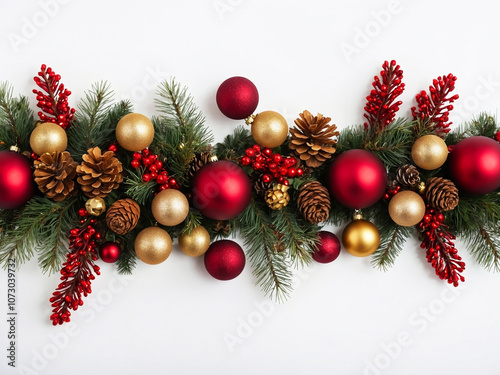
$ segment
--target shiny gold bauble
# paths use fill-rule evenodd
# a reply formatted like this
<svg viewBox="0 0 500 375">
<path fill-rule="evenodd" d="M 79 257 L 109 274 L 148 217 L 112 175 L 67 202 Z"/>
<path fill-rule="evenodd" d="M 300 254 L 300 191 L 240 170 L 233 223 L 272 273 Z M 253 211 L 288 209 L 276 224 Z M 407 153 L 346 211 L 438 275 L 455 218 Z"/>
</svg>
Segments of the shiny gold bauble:
<svg viewBox="0 0 500 375">
<path fill-rule="evenodd" d="M 426 209 L 425 203 L 420 195 L 413 191 L 405 190 L 407 191 L 402 191 L 394 195 L 390 200 L 388 208 L 390 217 L 397 225 L 408 227 L 418 224 L 424 217 Z"/>
<path fill-rule="evenodd" d="M 52 123 L 42 123 L 33 130 L 30 137 L 30 146 L 34 153 L 40 156 L 45 153 L 53 153 L 57 151 L 61 152 L 66 150 L 68 139 L 65 130 L 59 125 Z"/>
<path fill-rule="evenodd" d="M 417 139 L 412 147 L 411 154 L 414 163 L 419 167 L 426 170 L 433 170 L 439 168 L 446 162 L 448 155 L 448 148 L 443 139 L 435 135 L 426 135 Z"/>
<path fill-rule="evenodd" d="M 355 256 L 360 257 L 365 257 L 374 253 L 378 247 L 380 242 L 380 236 L 378 230 L 375 225 L 368 221 L 363 219 L 353 221 L 346 226 L 342 234 L 342 243 L 346 251 Z"/>
<path fill-rule="evenodd" d="M 90 199 L 86 201 L 85 207 L 88 213 L 93 216 L 98 216 L 102 214 L 106 211 L 106 207 L 105 203 L 103 199 L 99 197 L 95 197 Z"/>
<path fill-rule="evenodd" d="M 178 242 L 180 247 L 183 252 L 189 256 L 193 257 L 197 257 L 203 255 L 208 249 L 210 245 L 210 236 L 208 232 L 204 227 L 200 225 L 193 229 L 190 234 L 181 234 L 178 238 Z"/>
<path fill-rule="evenodd" d="M 189 203 L 185 195 L 177 189 L 166 189 L 157 194 L 152 203 L 152 213 L 157 222 L 166 226 L 174 226 L 183 222 L 187 217 L 189 210 Z"/>
<path fill-rule="evenodd" d="M 164 230 L 158 227 L 150 227 L 141 231 L 136 237 L 134 246 L 137 257 L 145 263 L 153 265 L 161 263 L 169 257 L 172 247 L 172 241 L 170 235 Z"/>
<path fill-rule="evenodd" d="M 146 148 L 150 145 L 154 138 L 155 131 L 152 122 L 145 115 L 134 113 L 123 116 L 118 123 L 116 129 L 116 138 L 121 147 L 129 151 L 140 151 Z"/>
<path fill-rule="evenodd" d="M 284 117 L 279 113 L 272 111 L 265 111 L 256 115 L 251 126 L 251 132 L 253 137 L 257 144 L 264 147 L 273 148 L 277 147 L 284 143 L 288 135 L 288 126 Z"/>
</svg>

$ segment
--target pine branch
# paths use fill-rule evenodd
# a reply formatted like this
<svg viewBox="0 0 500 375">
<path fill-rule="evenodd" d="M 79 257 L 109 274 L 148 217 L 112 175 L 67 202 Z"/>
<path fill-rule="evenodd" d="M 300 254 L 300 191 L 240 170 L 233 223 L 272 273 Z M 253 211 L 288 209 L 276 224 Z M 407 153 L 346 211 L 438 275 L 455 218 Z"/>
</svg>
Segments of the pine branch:
<svg viewBox="0 0 500 375">
<path fill-rule="evenodd" d="M 93 85 L 90 91 L 88 91 L 78 107 L 79 110 L 76 115 L 73 125 L 68 130 L 68 149 L 75 161 L 81 161 L 81 156 L 86 153 L 89 148 L 96 147 L 106 150 L 115 140 L 115 131 L 116 125 L 119 119 L 131 111 L 131 103 L 124 101 L 111 105 L 113 94 L 108 83 L 104 82 L 100 82 Z"/>
<path fill-rule="evenodd" d="M 379 231 L 381 240 L 379 247 L 373 255 L 371 263 L 375 267 L 387 271 L 394 264 L 396 259 L 404 248 L 405 243 L 407 238 L 411 236 L 412 230 L 414 228 L 403 227 L 394 223 L 386 213 L 385 216 L 379 216 L 379 217 L 376 224 Z"/>
<path fill-rule="evenodd" d="M 127 176 L 123 184 L 126 189 L 125 194 L 132 199 L 138 203 L 144 205 L 148 202 L 152 201 L 155 188 L 156 184 L 155 181 L 144 182 L 142 178 L 142 173 L 138 173 L 134 170 L 128 170 Z"/>
<path fill-rule="evenodd" d="M 136 267 L 137 257 L 134 248 L 134 241 L 135 237 L 133 233 L 129 233 L 124 236 L 118 236 L 121 240 L 119 241 L 122 246 L 122 252 L 117 262 L 118 272 L 121 274 L 132 274 L 133 269 Z"/>
<path fill-rule="evenodd" d="M 273 251 L 275 243 L 279 240 L 271 226 L 271 220 L 257 201 L 252 200 L 250 204 L 247 208 L 239 217 L 241 228 L 241 233 L 244 239 L 244 245 L 247 250 L 248 257 L 253 269 L 253 274 L 257 277 L 257 282 L 261 287 L 265 294 L 278 301 L 283 301 L 288 297 L 292 287 L 291 285 L 292 273 L 289 267 L 289 263 L 284 252 L 280 253 Z"/>
<path fill-rule="evenodd" d="M 492 227 L 483 227 L 478 230 L 475 230 L 464 234 L 463 239 L 467 247 L 467 248 L 479 264 L 488 270 L 500 271 L 500 230 L 494 226 Z"/>
<path fill-rule="evenodd" d="M 228 159 L 232 160 L 236 160 L 240 158 L 244 154 L 246 149 L 250 147 L 254 144 L 254 141 L 249 130 L 241 125 L 236 127 L 232 134 L 227 135 L 222 142 L 216 144 L 214 148 L 215 153 L 220 160 Z"/>
<path fill-rule="evenodd" d="M 168 170 L 181 184 L 185 184 L 185 173 L 194 154 L 202 152 L 208 148 L 213 139 L 210 129 L 205 126 L 205 118 L 194 103 L 193 99 L 187 92 L 187 88 L 171 80 L 170 82 L 164 81 L 160 86 L 158 93 L 159 98 L 155 99 L 156 107 L 162 115 L 158 118 L 153 118 L 153 124 L 155 128 L 155 138 L 151 147 L 163 155 L 168 155 Z"/>
<path fill-rule="evenodd" d="M 34 126 L 33 113 L 29 107 L 29 101 L 24 95 L 17 98 L 12 98 L 12 88 L 6 81 L 0 84 L 0 150 L 7 149 L 11 146 L 17 145 L 23 151 L 30 151 L 29 139 Z"/>
<path fill-rule="evenodd" d="M 312 260 L 312 254 L 316 249 L 318 242 L 318 231 L 316 226 L 310 224 L 308 225 L 301 220 L 297 218 L 297 213 L 292 211 L 291 206 L 287 206 L 278 211 L 273 211 L 273 227 L 275 230 L 283 235 L 282 241 L 286 248 L 290 250 L 291 259 L 297 268 L 299 264 L 302 266 L 309 264 Z"/>
<path fill-rule="evenodd" d="M 463 124 L 458 127 L 452 132 L 447 135 L 446 139 L 447 145 L 453 145 L 464 139 L 468 137 L 475 136 L 483 136 L 491 138 L 494 138 L 496 133 L 498 130 L 498 125 L 495 117 L 488 115 L 485 113 L 480 113 L 478 116 L 470 121 Z"/>
<path fill-rule="evenodd" d="M 199 211 L 195 209 L 191 208 L 190 209 L 188 215 L 185 221 L 186 224 L 183 227 L 181 231 L 182 234 L 190 235 L 192 231 L 193 230 L 197 227 L 200 226 L 203 219 L 203 217 Z"/>
</svg>

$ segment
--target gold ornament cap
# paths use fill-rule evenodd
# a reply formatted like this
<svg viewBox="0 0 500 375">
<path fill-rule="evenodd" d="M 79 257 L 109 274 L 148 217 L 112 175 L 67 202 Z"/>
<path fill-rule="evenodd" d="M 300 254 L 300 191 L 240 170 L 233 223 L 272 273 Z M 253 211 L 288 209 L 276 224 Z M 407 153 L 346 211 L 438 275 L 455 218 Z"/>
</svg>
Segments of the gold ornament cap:
<svg viewBox="0 0 500 375">
<path fill-rule="evenodd" d="M 40 156 L 46 153 L 53 153 L 57 151 L 65 151 L 67 147 L 67 135 L 64 129 L 57 124 L 48 122 L 49 123 L 42 123 L 33 130 L 30 136 L 30 146 L 34 153 Z"/>
<path fill-rule="evenodd" d="M 256 143 L 263 147 L 274 148 L 283 144 L 288 136 L 288 126 L 285 118 L 277 112 L 273 111 L 265 111 L 256 115 L 251 124 L 251 132 Z"/>
<path fill-rule="evenodd" d="M 170 235 L 164 230 L 158 227 L 150 227 L 141 231 L 137 236 L 135 240 L 134 246 L 136 254 L 140 260 L 147 264 L 154 265 L 164 262 L 170 255 L 172 247 L 172 241 Z"/>
<path fill-rule="evenodd" d="M 426 170 L 433 170 L 442 166 L 446 161 L 449 153 L 447 145 L 443 139 L 435 135 L 426 135 L 417 139 L 412 147 L 411 154 L 414 163 L 419 167 Z"/>
<path fill-rule="evenodd" d="M 85 207 L 88 213 L 93 216 L 99 216 L 102 214 L 106 211 L 106 206 L 104 200 L 100 197 L 95 197 L 97 198 L 92 198 L 86 201 Z"/>
<path fill-rule="evenodd" d="M 121 147 L 129 151 L 140 151 L 148 147 L 153 141 L 155 132 L 154 127 L 149 118 L 141 114 L 135 113 L 130 113 L 121 118 L 116 127 L 116 138 Z"/>
<path fill-rule="evenodd" d="M 178 241 L 180 249 L 187 255 L 193 257 L 198 257 L 204 254 L 208 249 L 210 245 L 210 236 L 208 232 L 204 227 L 200 225 L 193 229 L 190 234 L 184 233 L 178 237 Z"/>
<path fill-rule="evenodd" d="M 395 223 L 401 226 L 410 227 L 419 223 L 424 217 L 426 209 L 425 203 L 420 195 L 414 191 L 407 190 L 396 193 L 391 199 L 389 203 L 388 209 L 390 217 Z"/>
<path fill-rule="evenodd" d="M 342 243 L 346 251 L 355 256 L 360 257 L 365 257 L 374 253 L 378 247 L 380 242 L 380 235 L 376 226 L 369 221 L 363 219 L 359 219 L 353 221 L 346 226 L 342 234 Z"/>
<path fill-rule="evenodd" d="M 152 203 L 152 213 L 157 222 L 166 226 L 174 226 L 183 222 L 187 217 L 189 210 L 189 204 L 188 200 L 184 194 L 178 190 L 174 189 L 166 189 L 157 194 Z"/>
</svg>

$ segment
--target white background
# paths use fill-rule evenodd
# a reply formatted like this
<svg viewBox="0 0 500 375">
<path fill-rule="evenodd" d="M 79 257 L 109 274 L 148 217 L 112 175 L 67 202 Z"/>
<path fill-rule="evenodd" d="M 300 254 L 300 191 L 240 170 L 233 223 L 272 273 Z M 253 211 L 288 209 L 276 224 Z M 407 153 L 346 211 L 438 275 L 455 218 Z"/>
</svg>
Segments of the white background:
<svg viewBox="0 0 500 375">
<path fill-rule="evenodd" d="M 331 265 L 314 264 L 297 275 L 295 292 L 286 304 L 272 304 L 255 285 L 250 266 L 234 281 L 220 282 L 207 275 L 202 260 L 185 257 L 176 246 L 167 262 L 154 267 L 140 264 L 131 278 L 117 275 L 112 265 L 102 265 L 102 273 L 93 284 L 93 293 L 68 325 L 51 327 L 49 298 L 58 283 L 58 275 L 42 275 L 34 259 L 18 271 L 17 369 L 7 367 L 7 272 L 0 272 L 0 374 L 8 374 L 301 374 L 499 374 L 500 368 L 498 349 L 500 306 L 499 297 L 500 275 L 486 271 L 458 244 L 466 264 L 466 283 L 453 291 L 436 277 L 417 241 L 410 241 L 389 273 L 372 269 L 369 259 L 359 259 L 344 253 Z M 458 76 L 456 92 L 461 96 L 451 120 L 459 124 L 483 110 L 496 115 L 500 101 L 499 7 L 492 1 L 274 1 L 255 0 L 141 1 L 1 1 L 0 48 L 0 81 L 9 80 L 17 93 L 32 97 L 33 77 L 43 62 L 53 67 L 73 93 L 69 102 L 74 106 L 94 81 L 110 81 L 118 98 L 132 98 L 137 112 L 154 115 L 155 87 L 160 80 L 174 76 L 189 88 L 219 141 L 239 122 L 225 119 L 214 104 L 217 86 L 228 77 L 241 74 L 253 80 L 260 92 L 259 110 L 279 110 L 290 123 L 305 109 L 330 116 L 340 128 L 362 122 L 363 107 L 373 79 L 384 60 L 395 59 L 403 67 L 406 85 L 400 115 L 408 115 L 415 94 L 429 85 L 434 77 L 452 72 Z M 339 236 L 343 228 L 330 228 Z"/>
</svg>

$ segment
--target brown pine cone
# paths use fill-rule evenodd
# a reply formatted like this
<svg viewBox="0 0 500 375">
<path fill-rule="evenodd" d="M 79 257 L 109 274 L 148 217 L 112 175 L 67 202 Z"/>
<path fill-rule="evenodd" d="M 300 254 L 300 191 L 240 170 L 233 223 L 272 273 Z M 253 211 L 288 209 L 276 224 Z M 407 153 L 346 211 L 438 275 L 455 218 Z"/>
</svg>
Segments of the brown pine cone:
<svg viewBox="0 0 500 375">
<path fill-rule="evenodd" d="M 427 181 L 425 194 L 427 201 L 430 205 L 439 209 L 443 211 L 447 211 L 452 210 L 458 205 L 459 201 L 459 192 L 455 185 L 452 181 L 439 177 L 433 177 Z"/>
<path fill-rule="evenodd" d="M 319 181 L 311 181 L 301 186 L 297 202 L 299 211 L 307 221 L 315 224 L 326 221 L 328 219 L 331 206 L 329 192 Z"/>
<path fill-rule="evenodd" d="M 81 187 L 84 194 L 91 198 L 98 197 L 105 198 L 112 190 L 117 189 L 123 180 L 122 174 L 123 170 L 121 162 L 115 157 L 113 151 L 108 151 L 102 154 L 99 147 L 95 147 L 88 150 L 83 156 L 83 161 L 77 168 L 77 172 L 79 176 L 77 180 Z"/>
<path fill-rule="evenodd" d="M 254 189 L 259 196 L 264 196 L 264 195 L 268 189 L 269 190 L 272 186 L 272 182 L 267 182 L 267 183 L 262 180 L 262 176 L 258 174 L 255 174 L 251 175 L 251 181 L 253 184 Z"/>
<path fill-rule="evenodd" d="M 280 210 L 289 204 L 290 198 L 288 191 L 289 187 L 281 184 L 278 184 L 273 187 L 267 190 L 265 196 L 265 200 L 269 207 L 274 210 Z"/>
<path fill-rule="evenodd" d="M 76 176 L 76 169 L 78 164 L 72 158 L 69 152 L 65 151 L 61 152 L 57 151 L 51 154 L 46 153 L 41 156 L 39 160 L 34 161 L 35 170 L 34 173 L 34 179 L 38 186 L 41 192 L 45 194 L 49 198 L 57 202 L 60 202 L 76 193 L 74 179 Z"/>
<path fill-rule="evenodd" d="M 230 234 L 231 228 L 230 222 L 228 221 L 227 221 L 220 220 L 215 223 L 214 229 L 213 229 L 215 233 L 222 236 L 226 236 Z"/>
<path fill-rule="evenodd" d="M 212 162 L 214 157 L 210 151 L 206 151 L 208 152 L 204 152 L 195 154 L 189 164 L 189 166 L 185 173 L 185 178 L 187 181 L 191 181 L 196 173 L 197 172 L 205 165 L 211 162 Z"/>
<path fill-rule="evenodd" d="M 396 172 L 396 179 L 399 184 L 403 187 L 413 187 L 417 185 L 420 181 L 420 174 L 418 170 L 415 166 L 410 164 L 406 164 L 398 168 Z"/>
<path fill-rule="evenodd" d="M 300 114 L 300 118 L 295 120 L 296 127 L 290 129 L 291 136 L 289 146 L 301 160 L 303 160 L 308 167 L 315 168 L 321 165 L 335 153 L 337 141 L 334 137 L 340 135 L 335 124 L 330 125 L 331 118 L 320 115 L 314 116 L 307 110 Z"/>
<path fill-rule="evenodd" d="M 109 208 L 106 214 L 106 222 L 109 229 L 118 234 L 123 235 L 134 229 L 137 224 L 140 217 L 140 207 L 133 199 L 121 199 L 114 202 Z"/>
</svg>

